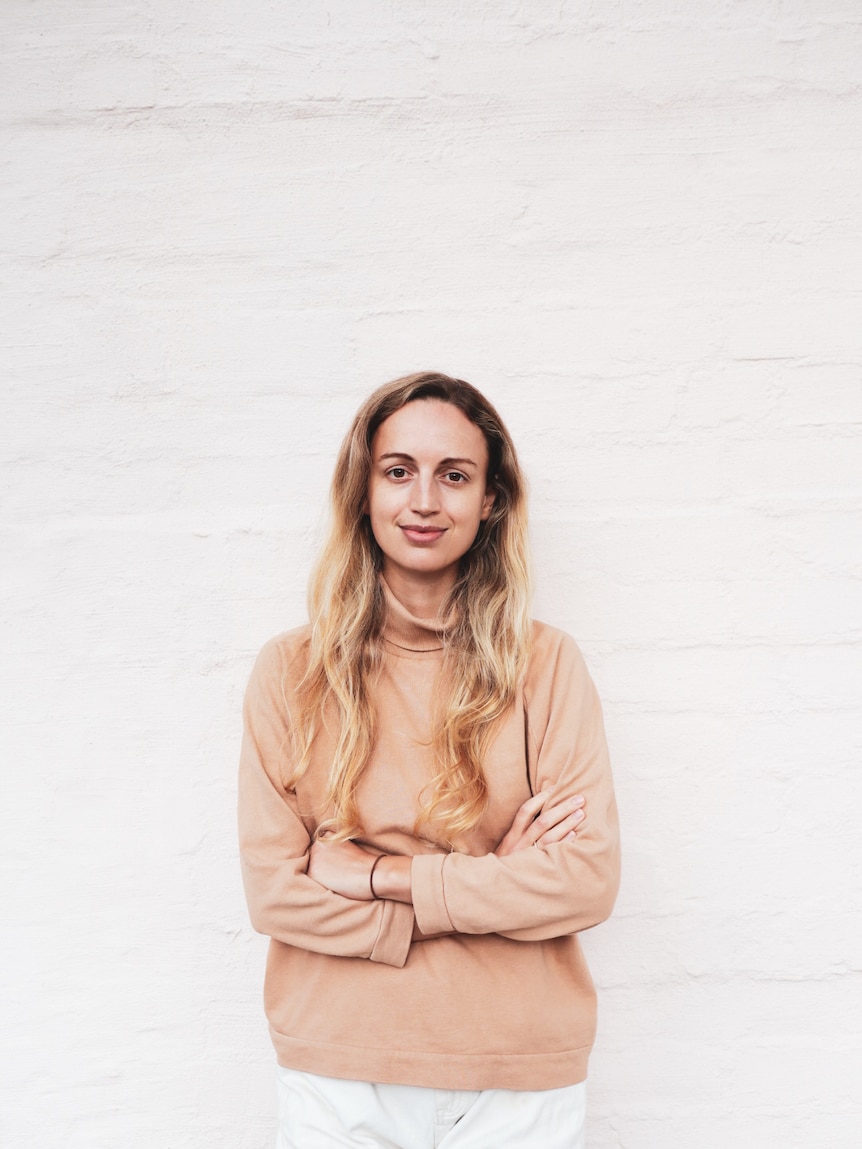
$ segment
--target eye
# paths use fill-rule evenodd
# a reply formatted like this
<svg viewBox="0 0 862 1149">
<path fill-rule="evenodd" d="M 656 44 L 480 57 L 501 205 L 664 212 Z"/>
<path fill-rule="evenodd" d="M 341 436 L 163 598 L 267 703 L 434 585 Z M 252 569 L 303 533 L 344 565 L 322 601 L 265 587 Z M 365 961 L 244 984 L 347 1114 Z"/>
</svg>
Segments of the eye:
<svg viewBox="0 0 862 1149">
<path fill-rule="evenodd" d="M 455 471 L 451 471 L 446 474 L 447 481 L 456 484 L 461 484 L 467 482 L 467 476 L 460 472 Z"/>
<path fill-rule="evenodd" d="M 408 473 L 405 467 L 401 465 L 390 468 L 386 473 L 388 476 L 394 479 L 402 479 L 406 477 Z"/>
</svg>

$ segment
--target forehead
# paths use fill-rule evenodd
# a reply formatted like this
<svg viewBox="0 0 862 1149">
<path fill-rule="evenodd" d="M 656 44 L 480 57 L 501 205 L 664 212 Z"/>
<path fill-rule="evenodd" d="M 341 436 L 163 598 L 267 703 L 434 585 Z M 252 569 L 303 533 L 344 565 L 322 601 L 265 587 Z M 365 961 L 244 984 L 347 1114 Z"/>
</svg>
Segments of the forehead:
<svg viewBox="0 0 862 1149">
<path fill-rule="evenodd" d="M 411 401 L 388 417 L 378 428 L 372 440 L 372 455 L 375 460 L 384 454 L 396 452 L 409 455 L 416 459 L 440 460 L 450 458 L 470 459 L 480 466 L 488 466 L 488 451 L 484 434 L 459 408 L 442 400 L 430 398 Z"/>
</svg>

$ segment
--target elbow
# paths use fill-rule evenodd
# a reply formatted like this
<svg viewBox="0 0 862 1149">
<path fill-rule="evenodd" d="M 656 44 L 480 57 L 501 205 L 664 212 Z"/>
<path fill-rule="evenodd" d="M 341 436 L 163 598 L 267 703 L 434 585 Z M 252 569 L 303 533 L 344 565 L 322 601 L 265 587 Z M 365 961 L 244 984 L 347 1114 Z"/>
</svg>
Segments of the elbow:
<svg viewBox="0 0 862 1149">
<path fill-rule="evenodd" d="M 267 899 L 256 896 L 247 891 L 246 896 L 250 924 L 257 933 L 272 937 L 274 922 L 273 908 L 269 903 Z"/>
<path fill-rule="evenodd" d="M 583 928 L 589 928 L 608 919 L 614 908 L 620 884 L 620 855 L 618 846 L 611 847 L 599 858 L 595 860 L 589 903 L 584 908 L 587 923 Z"/>
<path fill-rule="evenodd" d="M 620 830 L 615 800 L 611 796 L 605 817 L 601 819 L 595 837 L 591 838 L 588 822 L 585 840 L 585 857 L 591 872 L 592 903 L 590 909 L 591 925 L 596 925 L 608 919 L 613 911 L 620 885 L 621 863 Z"/>
<path fill-rule="evenodd" d="M 586 928 L 602 923 L 610 917 L 615 904 L 618 888 L 618 883 L 609 883 L 603 890 L 598 893 L 591 908 L 589 924 Z"/>
<path fill-rule="evenodd" d="M 279 928 L 279 923 L 283 923 L 286 898 L 284 884 L 279 884 L 277 876 L 269 870 L 253 864 L 242 858 L 242 877 L 249 919 L 253 929 L 260 934 L 272 937 Z"/>
</svg>

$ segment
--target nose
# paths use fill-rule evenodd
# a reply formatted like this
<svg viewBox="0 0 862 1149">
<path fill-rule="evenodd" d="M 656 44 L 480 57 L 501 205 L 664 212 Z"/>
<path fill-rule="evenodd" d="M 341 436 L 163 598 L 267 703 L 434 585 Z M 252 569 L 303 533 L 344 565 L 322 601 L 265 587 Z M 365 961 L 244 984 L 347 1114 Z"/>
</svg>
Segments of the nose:
<svg viewBox="0 0 862 1149">
<path fill-rule="evenodd" d="M 439 500 L 437 486 L 434 475 L 420 473 L 412 485 L 411 497 L 411 510 L 420 515 L 430 515 L 439 510 Z"/>
</svg>

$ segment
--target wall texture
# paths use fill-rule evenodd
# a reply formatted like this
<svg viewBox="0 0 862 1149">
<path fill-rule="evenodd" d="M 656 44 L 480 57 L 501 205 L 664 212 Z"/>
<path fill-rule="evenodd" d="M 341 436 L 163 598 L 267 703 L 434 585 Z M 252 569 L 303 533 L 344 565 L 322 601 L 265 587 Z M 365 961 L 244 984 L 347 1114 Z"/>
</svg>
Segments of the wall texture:
<svg viewBox="0 0 862 1149">
<path fill-rule="evenodd" d="M 484 387 L 511 423 L 531 478 L 539 615 L 575 633 L 604 698 L 625 829 L 625 874 L 616 917 L 585 939 L 601 998 L 600 1034 L 591 1069 L 590 1149 L 857 1148 L 862 1136 L 862 854 L 859 849 L 862 511 L 862 9 L 858 0 L 631 0 L 615 3 L 166 0 L 2 0 L 0 107 L 3 677 L 0 686 L 3 874 L 1 1142 L 16 1149 L 265 1149 L 272 1143 L 272 1061 L 260 1003 L 265 942 L 248 928 L 238 875 L 233 809 L 241 695 L 255 650 L 272 633 L 303 620 L 304 586 L 336 446 L 359 398 L 385 378 L 433 365 Z"/>
</svg>

